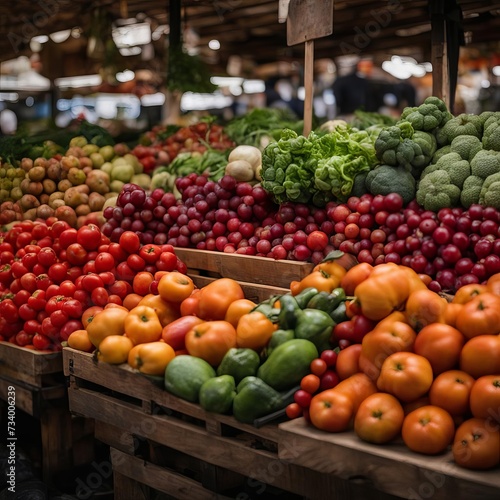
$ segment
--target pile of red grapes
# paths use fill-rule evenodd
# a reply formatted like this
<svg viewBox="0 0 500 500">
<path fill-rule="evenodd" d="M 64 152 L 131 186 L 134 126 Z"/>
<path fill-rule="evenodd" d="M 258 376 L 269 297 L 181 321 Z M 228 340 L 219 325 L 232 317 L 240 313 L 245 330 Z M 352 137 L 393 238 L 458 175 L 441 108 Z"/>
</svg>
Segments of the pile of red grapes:
<svg viewBox="0 0 500 500">
<path fill-rule="evenodd" d="M 426 211 L 414 201 L 405 206 L 400 195 L 393 193 L 385 196 L 365 194 L 359 198 L 351 196 L 346 203 L 329 202 L 323 209 L 303 204 L 285 203 L 278 206 L 261 186 L 237 181 L 232 176 L 225 176 L 215 183 L 203 175 L 192 174 L 177 179 L 176 186 L 182 197 L 176 200 L 174 194 L 158 188 L 148 193 L 138 186 L 128 183 L 119 195 L 116 207 L 109 207 L 104 210 L 105 223 L 102 227 L 103 233 L 116 242 L 124 231 L 135 231 L 139 236 L 142 244 L 154 243 L 208 250 L 318 263 L 332 250 L 337 249 L 356 256 L 359 262 L 367 262 L 373 265 L 390 262 L 409 266 L 419 273 L 428 275 L 433 279 L 429 286 L 434 291 L 453 292 L 467 283 L 481 283 L 493 274 L 500 272 L 500 213 L 495 209 L 473 205 L 467 210 L 459 208 L 441 210 L 437 213 Z"/>
</svg>

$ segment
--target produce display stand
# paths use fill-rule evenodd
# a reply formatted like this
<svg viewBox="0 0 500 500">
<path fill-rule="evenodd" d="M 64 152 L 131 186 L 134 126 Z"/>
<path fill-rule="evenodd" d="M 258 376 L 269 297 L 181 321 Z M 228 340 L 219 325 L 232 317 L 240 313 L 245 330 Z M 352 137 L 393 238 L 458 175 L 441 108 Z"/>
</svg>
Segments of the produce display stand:
<svg viewBox="0 0 500 500">
<path fill-rule="evenodd" d="M 95 419 L 95 437 L 110 447 L 111 463 L 104 470 L 112 466 L 115 498 L 153 499 L 156 491 L 177 499 L 236 498 L 249 498 L 265 491 L 288 498 L 332 499 L 332 492 L 336 492 L 335 498 L 344 499 L 369 498 L 387 500 L 395 497 L 377 491 L 368 486 L 362 486 L 295 464 L 292 460 L 279 458 L 288 449 L 288 455 L 294 457 L 299 450 L 295 438 L 289 439 L 276 422 L 259 428 L 238 422 L 234 417 L 205 412 L 199 405 L 187 402 L 170 394 L 147 378 L 123 367 L 96 362 L 92 355 L 68 348 L 63 348 L 64 373 L 70 378 L 69 401 L 71 411 L 79 415 Z"/>
<path fill-rule="evenodd" d="M 90 422 L 72 417 L 68 405 L 66 381 L 63 374 L 62 352 L 47 353 L 24 348 L 5 342 L 0 342 L 0 394 L 6 408 L 8 403 L 7 395 L 13 392 L 15 396 L 15 411 L 21 411 L 38 420 L 41 445 L 42 478 L 47 483 L 52 483 L 55 475 L 85 462 L 92 455 L 93 439 L 93 428 Z M 23 428 L 15 428 L 18 440 L 22 437 Z"/>
<path fill-rule="evenodd" d="M 500 498 L 500 476 L 497 469 L 486 471 L 474 471 L 462 468 L 454 464 L 451 452 L 435 456 L 428 456 L 410 452 L 402 441 L 383 445 L 372 445 L 359 439 L 354 432 L 334 433 L 326 433 L 312 427 L 301 418 L 279 424 L 280 440 L 278 444 L 279 459 L 325 474 L 370 485 L 381 491 L 407 499 L 418 499 L 431 498 L 435 500 L 468 500 L 472 499 L 491 500 Z M 286 442 L 294 442 L 294 449 L 281 445 Z"/>
</svg>

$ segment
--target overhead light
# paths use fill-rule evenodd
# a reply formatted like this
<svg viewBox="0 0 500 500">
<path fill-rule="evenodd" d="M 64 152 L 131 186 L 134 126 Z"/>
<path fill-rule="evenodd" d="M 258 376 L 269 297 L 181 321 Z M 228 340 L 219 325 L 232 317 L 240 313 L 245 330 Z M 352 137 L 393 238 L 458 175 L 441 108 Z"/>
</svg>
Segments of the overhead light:
<svg viewBox="0 0 500 500">
<path fill-rule="evenodd" d="M 488 80 L 482 80 L 481 83 L 481 87 L 484 88 L 489 88 L 491 86 L 491 82 Z"/>
<path fill-rule="evenodd" d="M 146 94 L 144 95 L 140 98 L 142 106 L 160 106 L 164 104 L 165 100 L 165 94 L 161 92 L 158 92 L 154 94 Z"/>
<path fill-rule="evenodd" d="M 52 33 L 49 35 L 50 39 L 56 43 L 61 43 L 67 40 L 71 35 L 72 31 L 71 29 L 66 29 L 68 30 L 64 30 Z"/>
<path fill-rule="evenodd" d="M 76 39 L 80 38 L 80 37 L 82 33 L 82 29 L 79 27 L 74 27 L 71 31 L 71 36 Z"/>
<path fill-rule="evenodd" d="M 494 66 L 492 69 L 492 71 L 493 75 L 498 76 L 500 76 L 500 66 Z"/>
<path fill-rule="evenodd" d="M 134 18 L 133 23 L 121 25 L 117 25 L 112 28 L 112 36 L 115 43 L 118 48 L 125 48 L 134 47 L 140 45 L 145 45 L 151 42 L 151 29 L 150 24 L 145 22 L 138 24 Z M 131 20 L 122 20 L 122 22 L 129 21 Z"/>
<path fill-rule="evenodd" d="M 100 75 L 96 74 L 94 75 L 84 75 L 72 77 L 66 77 L 55 79 L 54 83 L 57 87 L 66 89 L 70 88 L 89 87 L 101 85 L 102 79 Z"/>
<path fill-rule="evenodd" d="M 25 91 L 39 91 L 50 90 L 50 80 L 40 75 L 36 71 L 30 70 L 19 74 L 18 77 L 0 76 L 0 88 L 4 90 Z"/>
<path fill-rule="evenodd" d="M 384 61 L 382 64 L 382 69 L 398 79 L 407 79 L 412 76 L 419 77 L 423 77 L 427 73 L 430 63 L 419 64 L 416 60 L 410 57 L 402 56 L 392 56 L 390 61 Z"/>
<path fill-rule="evenodd" d="M 132 56 L 139 55 L 142 51 L 141 47 L 137 46 L 133 46 L 135 47 L 127 47 L 119 48 L 119 51 L 122 56 Z"/>
<path fill-rule="evenodd" d="M 158 40 L 164 35 L 168 35 L 170 30 L 168 25 L 160 25 L 153 31 L 151 36 L 154 41 Z"/>
<path fill-rule="evenodd" d="M 246 94 L 263 93 L 265 90 L 265 82 L 262 80 L 254 79 L 252 80 L 245 80 L 243 83 L 243 89 Z"/>
<path fill-rule="evenodd" d="M 181 110 L 184 111 L 205 110 L 212 109 L 222 109 L 231 105 L 233 101 L 231 97 L 222 95 L 221 93 L 206 94 L 189 92 L 185 92 L 181 98 Z"/>
<path fill-rule="evenodd" d="M 220 43 L 218 40 L 212 39 L 214 40 L 210 40 L 208 44 L 209 48 L 213 50 L 219 50 L 220 48 Z"/>
<path fill-rule="evenodd" d="M 6 101 L 13 102 L 17 102 L 19 98 L 19 94 L 15 92 L 8 93 L 6 92 L 0 92 L 0 101 Z"/>
<path fill-rule="evenodd" d="M 49 39 L 50 38 L 46 35 L 40 35 L 33 37 L 31 40 L 33 41 L 41 44 L 46 43 Z"/>
<path fill-rule="evenodd" d="M 136 74 L 132 71 L 127 69 L 122 72 L 118 72 L 116 75 L 116 79 L 117 81 L 122 83 L 130 81 L 134 79 L 135 75 Z"/>
<path fill-rule="evenodd" d="M 241 86 L 243 82 L 243 78 L 239 77 L 225 77 L 215 76 L 210 78 L 211 83 L 220 87 L 228 87 L 232 86 L 237 85 Z"/>
</svg>

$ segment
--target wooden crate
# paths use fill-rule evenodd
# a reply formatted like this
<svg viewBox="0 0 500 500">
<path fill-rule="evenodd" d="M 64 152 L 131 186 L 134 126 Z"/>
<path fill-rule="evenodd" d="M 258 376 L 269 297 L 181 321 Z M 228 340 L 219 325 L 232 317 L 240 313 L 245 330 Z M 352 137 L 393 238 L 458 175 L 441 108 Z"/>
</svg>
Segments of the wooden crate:
<svg viewBox="0 0 500 500">
<path fill-rule="evenodd" d="M 302 418 L 279 424 L 281 441 L 278 444 L 280 458 L 295 464 L 312 469 L 323 474 L 334 475 L 340 478 L 370 485 L 381 491 L 406 499 L 461 500 L 479 499 L 484 500 L 498 500 L 500 496 L 500 476 L 498 468 L 490 471 L 473 471 L 458 467 L 454 462 L 450 452 L 437 456 L 427 456 L 413 453 L 407 449 L 402 441 L 384 445 L 372 445 L 361 440 L 352 432 L 336 433 L 328 433 L 315 429 Z M 289 448 L 279 445 L 292 439 L 297 448 L 291 453 Z"/>
<path fill-rule="evenodd" d="M 246 489 L 287 492 L 302 498 L 330 498 L 333 490 L 345 492 L 344 498 L 357 499 L 371 498 L 385 500 L 393 498 L 389 495 L 381 495 L 371 488 L 360 488 L 355 484 L 295 464 L 279 457 L 279 446 L 288 447 L 293 455 L 295 448 L 295 440 L 285 440 L 277 423 L 258 428 L 237 421 L 231 416 L 208 413 L 199 406 L 177 398 L 151 382 L 148 378 L 122 367 L 96 362 L 92 356 L 66 347 L 63 352 L 65 374 L 70 377 L 69 397 L 70 409 L 76 414 L 95 419 L 97 438 L 110 446 L 115 485 L 118 491 L 134 491 L 134 498 L 148 498 L 144 486 L 180 499 L 207 498 L 224 498 L 225 492 Z"/>
<path fill-rule="evenodd" d="M 38 421 L 42 450 L 41 448 L 42 475 L 45 482 L 50 483 L 53 477 L 60 472 L 82 463 L 93 454 L 93 422 L 86 422 L 79 418 L 73 418 L 68 408 L 67 385 L 63 372 L 62 352 L 42 352 L 24 348 L 7 342 L 0 342 L 0 397 L 7 405 L 7 395 L 14 387 L 15 397 L 15 410 L 24 412 Z M 21 433 L 23 429 L 16 429 Z"/>
<path fill-rule="evenodd" d="M 201 287 L 216 279 L 221 277 L 234 279 L 240 282 L 248 299 L 259 302 L 268 298 L 272 295 L 285 293 L 289 290 L 291 281 L 300 280 L 311 272 L 314 266 L 310 263 L 284 260 L 274 260 L 269 258 L 200 250 L 176 248 L 175 253 L 188 267 L 188 275 L 193 279 L 197 286 Z"/>
</svg>

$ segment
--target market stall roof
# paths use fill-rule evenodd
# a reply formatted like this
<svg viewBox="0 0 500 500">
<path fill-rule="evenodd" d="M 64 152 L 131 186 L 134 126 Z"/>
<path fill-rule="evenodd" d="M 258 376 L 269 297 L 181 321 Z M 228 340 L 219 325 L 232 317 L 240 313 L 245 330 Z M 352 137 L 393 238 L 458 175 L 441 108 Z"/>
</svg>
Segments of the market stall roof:
<svg viewBox="0 0 500 500">
<path fill-rule="evenodd" d="M 442 3 L 445 14 L 456 1 L 463 11 L 463 28 L 467 35 L 467 40 L 474 43 L 498 41 L 500 29 L 500 1 L 490 0 L 374 0 L 336 0 L 334 6 L 334 26 L 333 35 L 315 41 L 315 58 L 355 54 L 389 53 L 397 49 L 406 51 L 405 55 L 429 56 L 430 50 L 430 21 L 429 4 Z M 236 54 L 259 65 L 282 60 L 295 60 L 303 58 L 303 46 L 287 47 L 286 25 L 278 23 L 278 0 L 170 0 L 181 3 L 183 25 L 194 33 L 194 44 L 203 49 L 201 54 L 211 54 L 210 61 L 220 68 L 225 68 L 229 57 Z M 32 36 L 45 35 L 77 26 L 82 28 L 84 37 L 89 33 L 95 8 L 101 7 L 114 19 L 144 15 L 151 20 L 153 28 L 169 24 L 169 0 L 94 0 L 16 0 L 1 2 L 0 10 L 0 61 L 8 60 L 20 55 L 30 53 L 29 45 Z M 220 43 L 220 50 L 207 52 L 207 43 L 216 38 Z"/>
</svg>

